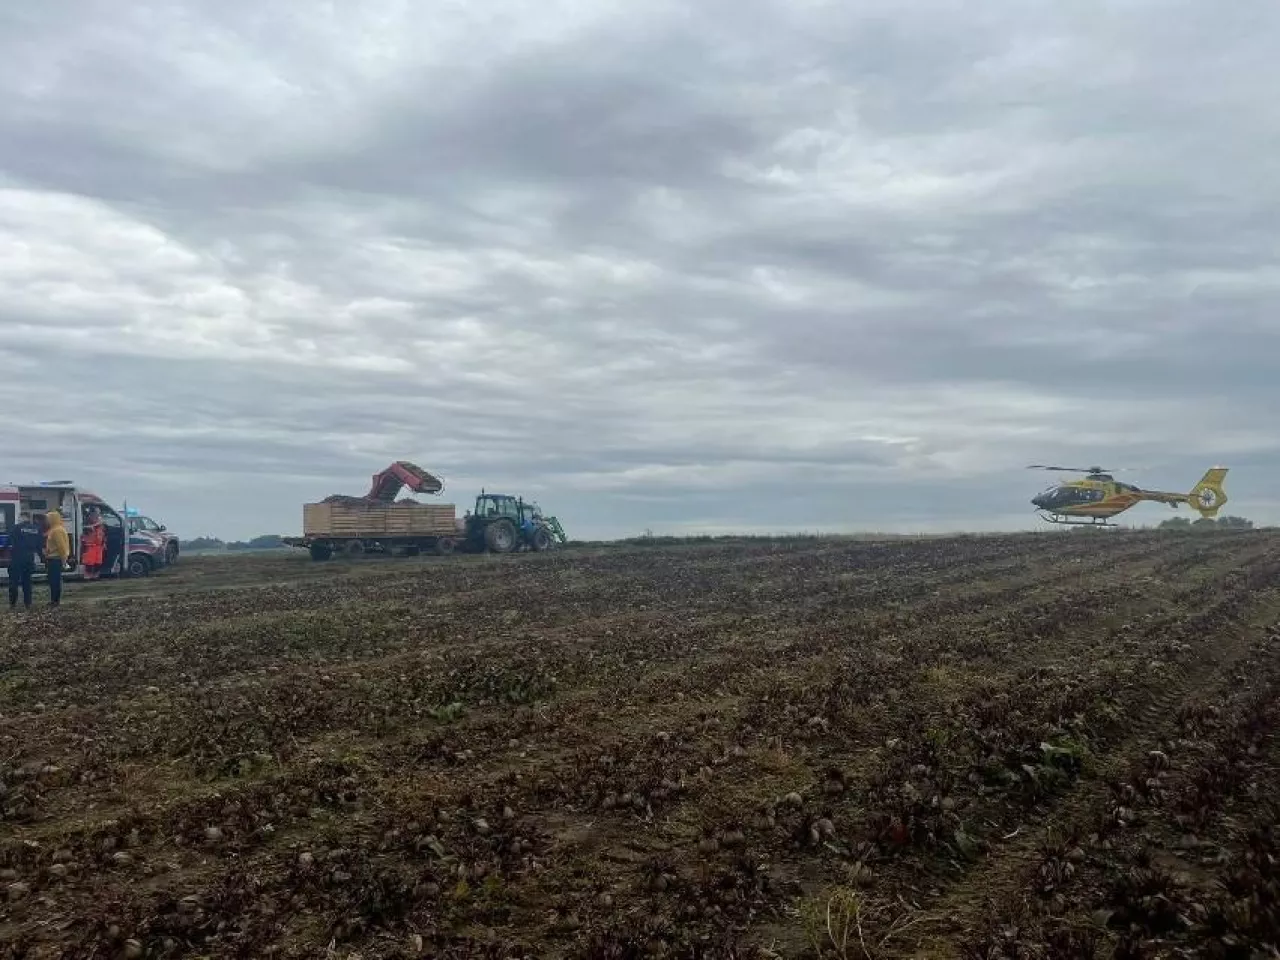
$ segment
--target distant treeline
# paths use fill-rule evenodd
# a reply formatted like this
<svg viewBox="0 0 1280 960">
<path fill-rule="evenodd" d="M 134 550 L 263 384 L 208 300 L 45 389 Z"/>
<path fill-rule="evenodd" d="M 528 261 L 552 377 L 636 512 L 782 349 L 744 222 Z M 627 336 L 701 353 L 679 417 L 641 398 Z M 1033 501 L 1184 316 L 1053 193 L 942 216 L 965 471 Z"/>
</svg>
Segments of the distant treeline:
<svg viewBox="0 0 1280 960">
<path fill-rule="evenodd" d="M 187 553 L 235 551 L 256 551 L 281 549 L 286 546 L 280 535 L 263 535 L 247 541 L 236 541 L 228 542 L 212 537 L 202 537 L 182 542 L 182 550 Z"/>
</svg>

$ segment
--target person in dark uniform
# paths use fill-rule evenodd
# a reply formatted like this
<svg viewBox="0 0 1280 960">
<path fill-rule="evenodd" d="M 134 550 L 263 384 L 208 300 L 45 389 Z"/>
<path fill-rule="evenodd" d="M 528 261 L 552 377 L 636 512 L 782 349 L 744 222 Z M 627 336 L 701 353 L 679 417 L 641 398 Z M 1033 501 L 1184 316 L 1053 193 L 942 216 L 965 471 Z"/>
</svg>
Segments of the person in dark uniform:
<svg viewBox="0 0 1280 960">
<path fill-rule="evenodd" d="M 105 542 L 102 563 L 98 575 L 112 575 L 115 571 L 117 563 L 124 553 L 124 528 L 127 524 L 127 519 L 125 523 L 117 523 L 110 525 L 105 525 Z"/>
<path fill-rule="evenodd" d="M 10 610 L 16 609 L 18 597 L 21 592 L 25 609 L 30 610 L 32 605 L 33 575 L 37 558 L 43 555 L 44 536 L 39 525 L 33 521 L 29 512 L 23 509 L 20 520 L 11 531 L 11 549 L 8 573 L 8 589 Z"/>
</svg>

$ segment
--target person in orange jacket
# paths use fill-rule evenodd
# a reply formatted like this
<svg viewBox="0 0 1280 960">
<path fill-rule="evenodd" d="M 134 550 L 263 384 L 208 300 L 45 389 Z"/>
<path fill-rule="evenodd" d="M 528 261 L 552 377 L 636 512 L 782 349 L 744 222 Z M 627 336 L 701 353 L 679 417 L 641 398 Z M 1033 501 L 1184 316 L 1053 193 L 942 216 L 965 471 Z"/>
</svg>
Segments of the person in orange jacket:
<svg viewBox="0 0 1280 960">
<path fill-rule="evenodd" d="M 51 510 L 46 514 L 47 530 L 45 536 L 45 563 L 50 591 L 51 606 L 56 607 L 60 606 L 62 595 L 62 575 L 64 567 L 71 553 L 69 538 L 60 513 L 56 510 Z"/>
<path fill-rule="evenodd" d="M 98 579 L 105 552 L 106 531 L 99 512 L 96 508 L 90 508 L 86 517 L 87 521 L 82 539 L 81 561 L 84 567 L 85 580 L 94 580 Z"/>
</svg>

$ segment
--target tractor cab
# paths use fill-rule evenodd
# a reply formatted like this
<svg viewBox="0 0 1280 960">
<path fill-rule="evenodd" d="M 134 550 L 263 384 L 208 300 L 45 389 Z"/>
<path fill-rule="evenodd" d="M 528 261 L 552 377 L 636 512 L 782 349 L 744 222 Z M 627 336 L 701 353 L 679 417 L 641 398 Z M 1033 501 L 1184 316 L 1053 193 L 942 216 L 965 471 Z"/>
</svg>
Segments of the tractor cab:
<svg viewBox="0 0 1280 960">
<path fill-rule="evenodd" d="M 544 520 L 543 512 L 538 504 L 518 496 L 482 493 L 477 497 L 474 514 L 478 516 L 487 517 L 507 517 L 520 527 L 525 529 Z"/>
<path fill-rule="evenodd" d="M 507 517 L 518 524 L 524 521 L 527 511 L 524 501 L 514 496 L 488 493 L 482 493 L 477 496 L 473 515 L 485 518 Z"/>
</svg>

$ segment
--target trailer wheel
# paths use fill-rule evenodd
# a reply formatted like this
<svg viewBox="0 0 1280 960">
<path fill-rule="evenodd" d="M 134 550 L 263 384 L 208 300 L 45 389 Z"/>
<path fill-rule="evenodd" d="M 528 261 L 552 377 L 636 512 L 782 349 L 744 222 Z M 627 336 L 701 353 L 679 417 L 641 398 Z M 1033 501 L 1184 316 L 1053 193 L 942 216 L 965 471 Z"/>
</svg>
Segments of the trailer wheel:
<svg viewBox="0 0 1280 960">
<path fill-rule="evenodd" d="M 311 559 L 316 562 L 322 562 L 330 560 L 333 554 L 333 550 L 328 543 L 317 542 L 310 545 L 309 550 Z"/>
<path fill-rule="evenodd" d="M 353 559 L 357 559 L 361 557 L 365 554 L 365 546 L 363 541 L 359 540 L 352 540 L 345 545 L 345 552 L 348 557 Z"/>
<path fill-rule="evenodd" d="M 437 556 L 446 556 L 450 555 L 455 551 L 456 545 L 454 539 L 447 537 L 442 537 L 435 540 L 434 550 Z"/>
</svg>

